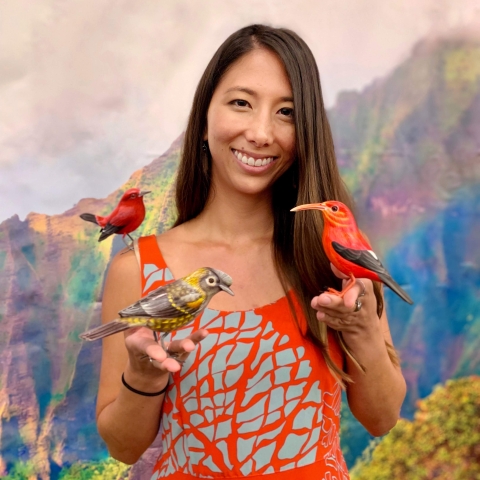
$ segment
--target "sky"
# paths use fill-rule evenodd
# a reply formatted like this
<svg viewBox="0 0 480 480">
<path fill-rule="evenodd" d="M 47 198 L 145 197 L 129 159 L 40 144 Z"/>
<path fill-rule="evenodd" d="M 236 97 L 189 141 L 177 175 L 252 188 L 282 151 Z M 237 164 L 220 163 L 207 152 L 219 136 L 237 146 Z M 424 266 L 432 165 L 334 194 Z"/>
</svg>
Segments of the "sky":
<svg viewBox="0 0 480 480">
<path fill-rule="evenodd" d="M 375 79 L 386 75 L 408 56 L 413 45 L 422 37 L 480 21 L 480 2 L 476 0 L 300 0 L 206 0 L 199 2 L 180 0 L 1 0 L 0 5 L 0 222 L 17 213 L 22 220 L 30 212 L 60 214 L 85 197 L 103 198 L 121 186 L 134 172 L 165 152 L 184 129 L 196 84 L 213 53 L 229 34 L 250 23 L 262 23 L 294 29 L 309 44 L 318 62 L 326 105 L 332 107 L 339 91 L 362 90 Z"/>
</svg>

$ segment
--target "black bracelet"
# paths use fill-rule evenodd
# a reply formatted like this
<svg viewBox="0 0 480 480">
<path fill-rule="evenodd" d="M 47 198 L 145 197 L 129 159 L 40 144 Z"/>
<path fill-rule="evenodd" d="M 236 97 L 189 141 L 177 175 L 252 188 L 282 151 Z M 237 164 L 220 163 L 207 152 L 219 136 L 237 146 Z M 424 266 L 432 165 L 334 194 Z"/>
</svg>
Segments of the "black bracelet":
<svg viewBox="0 0 480 480">
<path fill-rule="evenodd" d="M 158 396 L 164 393 L 165 393 L 169 386 L 169 382 L 167 382 L 167 384 L 161 391 L 157 392 L 149 393 L 140 391 L 132 387 L 128 384 L 127 383 L 124 378 L 124 373 L 122 373 L 122 382 L 125 387 L 129 390 L 136 394 L 149 397 Z"/>
</svg>

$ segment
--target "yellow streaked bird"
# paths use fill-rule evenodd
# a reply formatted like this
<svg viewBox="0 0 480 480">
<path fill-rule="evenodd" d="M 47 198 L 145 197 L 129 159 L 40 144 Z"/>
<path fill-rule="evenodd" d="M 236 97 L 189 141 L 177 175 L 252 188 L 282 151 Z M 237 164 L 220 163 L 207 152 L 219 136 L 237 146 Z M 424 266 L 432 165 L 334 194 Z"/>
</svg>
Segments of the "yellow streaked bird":
<svg viewBox="0 0 480 480">
<path fill-rule="evenodd" d="M 143 298 L 119 312 L 119 318 L 83 333 L 79 337 L 85 340 L 92 341 L 135 327 L 147 327 L 155 332 L 162 332 L 161 341 L 163 346 L 163 338 L 170 332 L 185 326 L 193 321 L 207 306 L 214 295 L 222 291 L 235 295 L 230 288 L 233 279 L 223 271 L 206 267 L 197 270 L 192 273 L 169 284 L 160 287 L 152 291 Z"/>
</svg>

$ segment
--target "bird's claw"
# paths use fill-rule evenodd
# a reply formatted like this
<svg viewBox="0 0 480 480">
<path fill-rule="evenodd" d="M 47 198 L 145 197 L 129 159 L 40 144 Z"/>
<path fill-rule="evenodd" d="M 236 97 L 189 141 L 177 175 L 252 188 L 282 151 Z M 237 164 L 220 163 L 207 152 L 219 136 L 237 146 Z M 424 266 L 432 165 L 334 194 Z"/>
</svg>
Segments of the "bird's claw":
<svg viewBox="0 0 480 480">
<path fill-rule="evenodd" d="M 170 348 L 166 346 L 164 342 L 164 337 L 168 334 L 164 333 L 166 334 L 160 336 L 160 343 L 163 349 L 167 354 L 167 358 L 172 358 L 178 362 L 182 367 L 185 362 L 186 361 L 179 358 L 182 354 L 176 353 L 178 352 L 173 352 L 168 349 Z M 158 336 L 157 332 L 153 331 L 154 338 L 157 343 L 158 343 Z"/>
<path fill-rule="evenodd" d="M 342 299 L 345 292 L 343 291 L 339 291 L 332 288 L 328 288 L 325 292 L 333 295 L 338 296 Z"/>
<path fill-rule="evenodd" d="M 134 251 L 134 242 L 133 238 L 129 235 L 128 234 L 129 238 L 133 241 L 129 244 L 123 237 L 122 239 L 125 244 L 127 249 L 122 252 L 122 254 L 126 253 L 129 251 Z"/>
</svg>

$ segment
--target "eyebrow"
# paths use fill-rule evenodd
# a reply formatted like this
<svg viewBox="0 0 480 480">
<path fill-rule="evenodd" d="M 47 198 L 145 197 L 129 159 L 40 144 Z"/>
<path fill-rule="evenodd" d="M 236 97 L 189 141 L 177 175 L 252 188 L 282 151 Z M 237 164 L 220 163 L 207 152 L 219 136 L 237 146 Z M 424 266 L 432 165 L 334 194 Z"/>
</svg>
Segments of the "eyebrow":
<svg viewBox="0 0 480 480">
<path fill-rule="evenodd" d="M 225 92 L 226 94 L 231 92 L 238 91 L 243 92 L 255 97 L 258 94 L 254 91 L 246 87 L 236 86 L 231 88 L 230 88 Z M 293 104 L 293 97 L 285 96 L 287 97 L 282 97 L 279 99 L 283 102 L 292 102 Z"/>
</svg>

